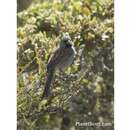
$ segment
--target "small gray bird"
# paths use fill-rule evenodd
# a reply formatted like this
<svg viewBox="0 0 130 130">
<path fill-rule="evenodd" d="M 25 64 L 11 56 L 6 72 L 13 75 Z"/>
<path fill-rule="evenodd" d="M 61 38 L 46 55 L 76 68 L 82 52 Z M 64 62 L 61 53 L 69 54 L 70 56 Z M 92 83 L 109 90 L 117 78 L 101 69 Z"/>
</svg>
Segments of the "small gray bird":
<svg viewBox="0 0 130 130">
<path fill-rule="evenodd" d="M 63 70 L 64 69 L 71 65 L 75 57 L 76 53 L 76 51 L 73 45 L 73 41 L 72 43 L 70 36 L 69 35 L 65 35 L 65 37 L 64 35 L 60 42 L 60 45 L 59 46 L 49 60 L 47 66 L 47 76 L 44 90 L 43 97 L 48 97 L 50 92 L 50 86 L 54 76 L 56 70 L 59 69 Z"/>
</svg>

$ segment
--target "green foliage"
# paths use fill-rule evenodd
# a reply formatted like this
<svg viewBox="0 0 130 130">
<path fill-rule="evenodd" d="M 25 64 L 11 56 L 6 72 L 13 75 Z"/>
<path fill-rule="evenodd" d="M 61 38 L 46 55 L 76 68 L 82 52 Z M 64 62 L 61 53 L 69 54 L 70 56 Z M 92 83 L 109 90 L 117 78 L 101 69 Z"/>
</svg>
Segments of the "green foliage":
<svg viewBox="0 0 130 130">
<path fill-rule="evenodd" d="M 17 68 L 18 72 L 17 85 L 17 100 L 18 130 L 81 130 L 79 129 L 88 130 L 113 130 L 113 81 L 114 79 L 113 74 L 114 68 L 113 64 L 114 60 L 113 53 L 114 42 L 113 7 L 113 0 L 63 0 L 43 0 L 40 2 L 34 0 L 30 7 L 21 12 L 17 13 L 18 20 L 17 37 Z M 64 72 L 57 72 L 51 90 L 51 97 L 47 100 L 41 100 L 41 96 L 43 92 L 46 75 L 46 65 L 49 57 L 58 44 L 61 37 L 65 32 L 69 33 L 75 45 L 78 55 L 73 64 Z M 76 121 L 83 122 L 101 122 L 112 123 L 112 126 L 106 127 L 76 127 L 75 125 Z"/>
</svg>

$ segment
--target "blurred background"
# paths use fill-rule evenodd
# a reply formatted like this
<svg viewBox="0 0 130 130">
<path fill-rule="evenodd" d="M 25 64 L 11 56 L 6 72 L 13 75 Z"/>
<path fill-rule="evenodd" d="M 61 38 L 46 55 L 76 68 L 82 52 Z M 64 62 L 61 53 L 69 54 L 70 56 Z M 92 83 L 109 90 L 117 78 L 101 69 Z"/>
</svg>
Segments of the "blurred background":
<svg viewBox="0 0 130 130">
<path fill-rule="evenodd" d="M 20 130 L 114 130 L 113 111 L 114 91 L 113 87 L 114 81 L 114 4 L 113 0 L 17 0 L 17 129 Z M 51 91 L 52 94 L 49 100 L 41 100 L 41 96 L 43 92 L 46 75 L 46 67 L 48 59 L 60 41 L 62 35 L 67 32 L 69 34 L 74 42 L 78 55 L 72 65 L 64 72 L 57 72 L 55 78 Z M 96 122 L 110 123 L 110 126 L 94 126 L 82 127 L 76 126 L 76 121 L 81 122 L 87 122 L 98 123 Z"/>
</svg>

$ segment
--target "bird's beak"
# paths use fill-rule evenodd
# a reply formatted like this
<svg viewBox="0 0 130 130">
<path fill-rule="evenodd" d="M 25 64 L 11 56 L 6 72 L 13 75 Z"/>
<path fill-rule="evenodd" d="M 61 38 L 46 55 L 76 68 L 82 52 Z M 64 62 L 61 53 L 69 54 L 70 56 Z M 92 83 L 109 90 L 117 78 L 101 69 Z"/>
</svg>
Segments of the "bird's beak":
<svg viewBox="0 0 130 130">
<path fill-rule="evenodd" d="M 73 43 L 70 39 L 67 44 L 67 45 L 71 47 L 73 44 Z"/>
<path fill-rule="evenodd" d="M 73 47 L 74 43 L 70 40 L 69 41 L 69 42 Z"/>
</svg>

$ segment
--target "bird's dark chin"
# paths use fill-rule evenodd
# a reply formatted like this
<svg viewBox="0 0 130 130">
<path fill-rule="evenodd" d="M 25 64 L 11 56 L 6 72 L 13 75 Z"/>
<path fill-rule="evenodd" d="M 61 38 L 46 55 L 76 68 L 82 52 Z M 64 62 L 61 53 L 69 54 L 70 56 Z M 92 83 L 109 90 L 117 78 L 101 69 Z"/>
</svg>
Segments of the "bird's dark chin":
<svg viewBox="0 0 130 130">
<path fill-rule="evenodd" d="M 72 44 L 68 43 L 66 45 L 67 49 L 68 48 L 72 46 Z"/>
</svg>

